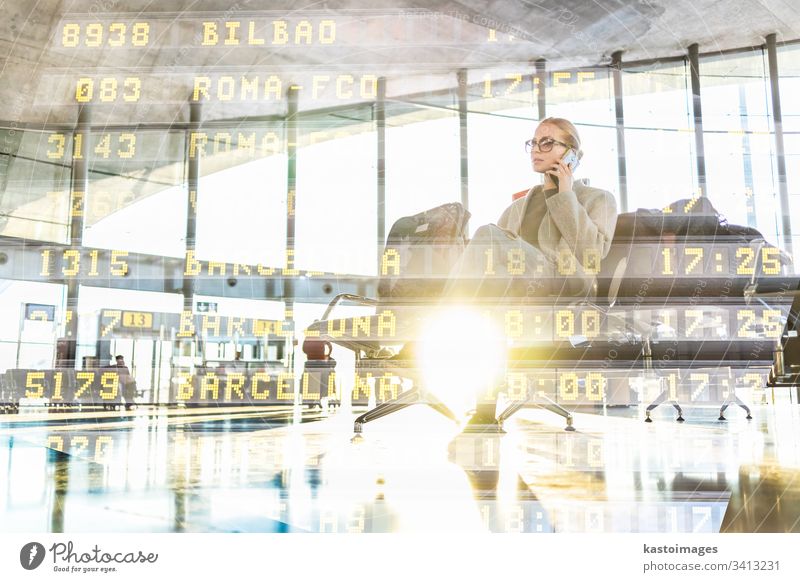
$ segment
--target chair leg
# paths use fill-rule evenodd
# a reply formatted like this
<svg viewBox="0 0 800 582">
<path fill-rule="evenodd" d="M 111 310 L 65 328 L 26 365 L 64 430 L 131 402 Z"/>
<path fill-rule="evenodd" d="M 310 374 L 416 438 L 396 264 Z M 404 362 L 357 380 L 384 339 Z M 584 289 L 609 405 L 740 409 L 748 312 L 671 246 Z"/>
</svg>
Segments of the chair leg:
<svg viewBox="0 0 800 582">
<path fill-rule="evenodd" d="M 746 418 L 748 420 L 752 420 L 752 416 L 750 408 L 740 399 L 736 395 L 735 399 L 735 403 L 747 413 Z"/>
<path fill-rule="evenodd" d="M 449 419 L 453 420 L 454 422 L 458 422 L 459 420 L 456 416 L 446 405 L 433 395 L 427 392 L 422 397 L 422 401 L 429 406 Z"/>
<path fill-rule="evenodd" d="M 737 396 L 733 394 L 733 398 L 729 397 L 723 404 L 720 409 L 720 415 L 718 420 L 725 421 L 724 412 L 732 402 L 745 410 L 747 414 L 746 419 L 751 420 L 752 418 L 751 411 L 749 407 Z"/>
<path fill-rule="evenodd" d="M 534 405 L 554 413 L 566 419 L 567 425 L 565 428 L 566 431 L 575 431 L 573 424 L 573 418 L 571 413 L 553 401 L 545 395 L 540 396 L 549 402 L 545 404 L 534 403 Z M 502 427 L 504 422 L 514 414 L 525 406 L 532 403 L 536 396 L 532 391 L 525 400 L 515 402 L 508 406 L 497 418 L 499 426 Z"/>
<path fill-rule="evenodd" d="M 421 395 L 418 388 L 414 388 L 402 393 L 396 398 L 383 403 L 359 416 L 354 423 L 354 433 L 361 433 L 364 424 L 380 418 L 417 403 L 421 401 Z"/>
<path fill-rule="evenodd" d="M 571 413 L 562 407 L 545 395 L 541 396 L 550 403 L 546 405 L 540 405 L 541 407 L 562 417 L 566 420 L 567 424 L 564 430 L 567 431 L 575 431 L 573 424 L 573 418 Z"/>
<path fill-rule="evenodd" d="M 652 423 L 651 412 L 652 411 L 663 403 L 668 400 L 678 412 L 677 422 L 684 422 L 685 419 L 682 416 L 682 409 L 676 401 L 668 398 L 669 393 L 667 389 L 664 389 L 652 403 L 647 408 L 645 412 L 646 414 L 645 422 Z"/>
<path fill-rule="evenodd" d="M 645 412 L 646 415 L 645 422 L 652 423 L 651 412 L 661 404 L 668 400 L 669 391 L 665 387 L 658 396 L 647 408 Z M 642 355 L 644 362 L 644 367 L 646 371 L 652 372 L 653 368 L 652 361 L 652 350 L 649 337 L 646 337 L 642 349 Z M 670 399 L 669 401 L 678 412 L 677 422 L 685 422 L 682 413 L 682 409 L 676 400 Z"/>
<path fill-rule="evenodd" d="M 396 398 L 381 404 L 358 417 L 354 423 L 354 433 L 359 434 L 362 432 L 364 424 L 378 419 L 417 403 L 426 404 L 449 419 L 458 422 L 458 420 L 453 412 L 443 403 L 437 398 L 428 392 L 415 387 L 402 393 Z"/>
<path fill-rule="evenodd" d="M 528 404 L 533 400 L 533 396 L 530 396 L 524 400 L 516 401 L 509 405 L 497 418 L 498 423 L 502 426 L 505 421 L 518 411 Z"/>
</svg>

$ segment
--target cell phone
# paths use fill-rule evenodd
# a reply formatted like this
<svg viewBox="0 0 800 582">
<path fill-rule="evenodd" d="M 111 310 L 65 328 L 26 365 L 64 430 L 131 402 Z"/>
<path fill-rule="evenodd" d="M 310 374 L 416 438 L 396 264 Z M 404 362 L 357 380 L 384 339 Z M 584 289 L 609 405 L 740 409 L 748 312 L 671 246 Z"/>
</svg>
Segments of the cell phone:
<svg viewBox="0 0 800 582">
<path fill-rule="evenodd" d="M 574 172 L 577 168 L 579 164 L 579 160 L 577 154 L 574 149 L 569 149 L 565 154 L 562 159 L 566 164 L 570 166 L 571 170 Z"/>
<path fill-rule="evenodd" d="M 571 169 L 574 172 L 577 168 L 579 164 L 579 160 L 577 154 L 574 150 L 570 148 L 564 155 L 562 159 Z M 559 186 L 557 177 L 551 175 L 551 178 L 557 188 Z"/>
</svg>

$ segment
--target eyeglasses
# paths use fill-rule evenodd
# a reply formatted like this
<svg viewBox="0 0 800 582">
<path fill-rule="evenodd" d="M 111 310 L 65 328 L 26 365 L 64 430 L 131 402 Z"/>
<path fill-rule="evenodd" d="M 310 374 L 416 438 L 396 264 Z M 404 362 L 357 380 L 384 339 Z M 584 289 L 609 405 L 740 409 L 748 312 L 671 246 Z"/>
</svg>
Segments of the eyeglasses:
<svg viewBox="0 0 800 582">
<path fill-rule="evenodd" d="M 526 141 L 525 144 L 526 153 L 531 153 L 532 150 L 538 146 L 539 151 L 544 152 L 550 152 L 556 144 L 563 146 L 568 149 L 573 148 L 568 144 L 549 138 L 544 138 L 538 141 L 534 138 Z"/>
</svg>

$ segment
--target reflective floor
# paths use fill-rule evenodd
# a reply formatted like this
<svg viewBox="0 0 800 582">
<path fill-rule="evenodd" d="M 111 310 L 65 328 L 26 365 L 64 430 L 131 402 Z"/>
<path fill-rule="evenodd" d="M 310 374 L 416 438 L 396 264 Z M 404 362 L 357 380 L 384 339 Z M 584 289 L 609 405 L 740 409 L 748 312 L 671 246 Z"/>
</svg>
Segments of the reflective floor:
<svg viewBox="0 0 800 582">
<path fill-rule="evenodd" d="M 653 424 L 644 424 L 639 407 L 579 410 L 575 416 L 576 433 L 566 433 L 561 419 L 541 409 L 522 410 L 506 424 L 506 435 L 462 435 L 455 424 L 425 406 L 415 406 L 367 425 L 362 439 L 352 443 L 353 410 L 313 411 L 288 407 L 194 409 L 140 408 L 130 412 L 60 412 L 28 411 L 0 417 L 0 532 L 379 532 L 394 531 L 607 532 L 800 532 L 800 406 L 788 402 L 755 406 L 751 422 L 741 410 L 729 409 L 727 422 L 716 421 L 718 411 L 707 407 L 685 410 L 686 423 L 675 423 L 670 408 L 657 408 Z"/>
</svg>

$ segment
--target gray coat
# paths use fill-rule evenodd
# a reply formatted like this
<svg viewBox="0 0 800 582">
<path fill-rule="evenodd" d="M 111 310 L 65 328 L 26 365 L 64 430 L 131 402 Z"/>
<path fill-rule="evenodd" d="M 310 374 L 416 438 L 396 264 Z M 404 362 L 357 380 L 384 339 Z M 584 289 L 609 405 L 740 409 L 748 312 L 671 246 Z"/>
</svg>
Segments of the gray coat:
<svg viewBox="0 0 800 582">
<path fill-rule="evenodd" d="M 538 232 L 538 246 L 544 255 L 554 263 L 564 259 L 565 255 L 570 255 L 577 260 L 579 273 L 588 265 L 593 265 L 608 254 L 617 221 L 617 205 L 614 196 L 607 191 L 589 186 L 582 180 L 575 180 L 573 190 L 555 194 L 546 199 L 546 212 Z M 544 186 L 538 185 L 530 189 L 526 196 L 515 201 L 504 211 L 497 225 L 518 235 L 528 202 L 535 195 L 541 195 Z"/>
</svg>

